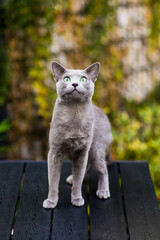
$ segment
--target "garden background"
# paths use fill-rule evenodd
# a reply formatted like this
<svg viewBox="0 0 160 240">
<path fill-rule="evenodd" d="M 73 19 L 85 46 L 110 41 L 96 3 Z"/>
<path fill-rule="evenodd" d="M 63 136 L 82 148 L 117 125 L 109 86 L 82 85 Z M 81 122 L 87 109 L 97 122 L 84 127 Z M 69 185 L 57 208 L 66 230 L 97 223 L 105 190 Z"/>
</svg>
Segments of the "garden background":
<svg viewBox="0 0 160 240">
<path fill-rule="evenodd" d="M 42 160 L 47 159 L 48 143 L 48 135 L 52 111 L 56 97 L 55 84 L 51 70 L 51 62 L 55 60 L 68 68 L 85 68 L 97 60 L 101 65 L 99 77 L 97 81 L 93 101 L 97 105 L 108 115 L 111 122 L 114 139 L 111 151 L 113 160 L 148 160 L 157 196 L 160 202 L 160 16 L 160 0 L 83 0 L 79 1 L 69 0 L 6 0 L 0 0 L 0 122 L 0 159 L 19 160 L 29 159 Z"/>
</svg>

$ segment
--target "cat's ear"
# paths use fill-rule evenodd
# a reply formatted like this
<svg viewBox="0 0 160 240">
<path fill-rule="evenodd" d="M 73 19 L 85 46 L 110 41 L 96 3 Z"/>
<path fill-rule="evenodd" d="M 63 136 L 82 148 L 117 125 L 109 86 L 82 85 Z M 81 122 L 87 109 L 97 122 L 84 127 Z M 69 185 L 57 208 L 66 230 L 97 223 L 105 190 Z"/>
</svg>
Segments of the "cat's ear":
<svg viewBox="0 0 160 240">
<path fill-rule="evenodd" d="M 93 82 L 95 82 L 98 76 L 100 65 L 101 64 L 97 62 L 95 63 L 94 63 L 85 69 L 86 72 L 90 77 Z"/>
<path fill-rule="evenodd" d="M 52 69 L 54 77 L 55 80 L 58 81 L 60 77 L 66 70 L 63 66 L 58 63 L 54 61 L 53 63 L 52 61 Z"/>
</svg>

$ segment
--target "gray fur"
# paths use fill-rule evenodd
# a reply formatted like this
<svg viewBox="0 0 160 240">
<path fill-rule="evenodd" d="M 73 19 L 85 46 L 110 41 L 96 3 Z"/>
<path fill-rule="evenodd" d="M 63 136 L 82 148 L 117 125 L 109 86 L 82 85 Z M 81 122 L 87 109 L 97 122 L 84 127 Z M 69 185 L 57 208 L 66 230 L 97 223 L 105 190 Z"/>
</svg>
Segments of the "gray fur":
<svg viewBox="0 0 160 240">
<path fill-rule="evenodd" d="M 110 157 L 109 150 L 113 139 L 110 124 L 107 117 L 99 108 L 92 104 L 91 100 L 94 92 L 94 83 L 97 79 L 100 63 L 95 63 L 83 70 L 69 70 L 61 66 L 61 65 L 53 61 L 52 68 L 56 84 L 58 97 L 56 101 L 53 113 L 50 130 L 49 139 L 48 168 L 49 188 L 48 198 L 43 203 L 43 208 L 53 208 L 57 205 L 58 199 L 58 188 L 60 176 L 62 161 L 64 157 L 68 157 L 72 162 L 72 175 L 68 177 L 66 181 L 71 184 L 72 184 L 71 199 L 72 204 L 76 206 L 81 206 L 84 204 L 84 200 L 82 196 L 81 189 L 82 184 L 86 170 L 88 164 L 92 165 L 98 173 L 99 177 L 98 184 L 98 188 L 96 195 L 100 198 L 106 198 L 110 197 L 108 173 L 106 159 L 109 163 Z M 70 77 L 71 81 L 67 83 L 63 81 L 66 76 Z M 79 80 L 84 76 L 87 80 L 87 82 L 83 83 Z M 73 84 L 77 83 L 78 85 L 75 90 Z"/>
</svg>

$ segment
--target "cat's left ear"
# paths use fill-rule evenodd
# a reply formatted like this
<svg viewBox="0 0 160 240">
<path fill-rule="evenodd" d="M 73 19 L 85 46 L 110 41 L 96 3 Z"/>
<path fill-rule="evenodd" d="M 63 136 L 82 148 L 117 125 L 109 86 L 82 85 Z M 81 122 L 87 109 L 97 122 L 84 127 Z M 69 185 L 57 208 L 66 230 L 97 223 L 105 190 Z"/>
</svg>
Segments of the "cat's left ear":
<svg viewBox="0 0 160 240">
<path fill-rule="evenodd" d="M 98 76 L 100 65 L 100 64 L 101 63 L 97 62 L 95 63 L 94 63 L 85 69 L 86 72 L 89 76 L 93 82 L 95 82 Z"/>
</svg>

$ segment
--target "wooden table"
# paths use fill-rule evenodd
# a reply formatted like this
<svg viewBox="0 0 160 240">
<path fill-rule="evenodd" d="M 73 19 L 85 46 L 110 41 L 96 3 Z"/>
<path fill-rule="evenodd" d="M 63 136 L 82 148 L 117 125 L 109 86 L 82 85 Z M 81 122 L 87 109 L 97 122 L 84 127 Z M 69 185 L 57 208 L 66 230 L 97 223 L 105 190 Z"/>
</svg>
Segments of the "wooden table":
<svg viewBox="0 0 160 240">
<path fill-rule="evenodd" d="M 79 208 L 71 205 L 70 198 L 71 187 L 65 181 L 66 177 L 71 173 L 71 163 L 64 162 L 62 170 L 60 185 L 60 199 L 57 207 L 53 210 L 49 210 L 43 209 L 42 204 L 43 200 L 47 197 L 48 188 L 47 177 L 47 164 L 45 161 L 41 162 L 29 161 L 24 162 L 20 161 L 0 161 L 0 240 L 50 240 L 109 240 L 160 240 L 160 211 L 157 202 L 152 182 L 149 171 L 147 162 L 143 161 L 133 162 L 134 161 L 118 162 L 114 162 L 109 168 L 110 184 L 111 198 L 107 200 L 101 200 L 97 198 L 95 194 L 97 186 L 97 175 L 91 170 L 85 180 L 83 186 L 83 195 L 85 199 L 85 205 Z"/>
</svg>

